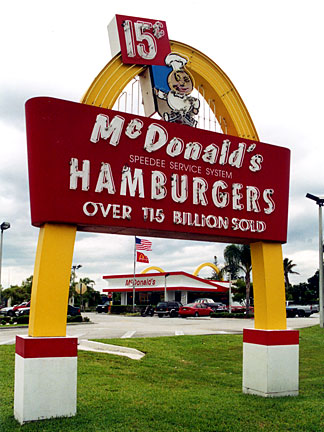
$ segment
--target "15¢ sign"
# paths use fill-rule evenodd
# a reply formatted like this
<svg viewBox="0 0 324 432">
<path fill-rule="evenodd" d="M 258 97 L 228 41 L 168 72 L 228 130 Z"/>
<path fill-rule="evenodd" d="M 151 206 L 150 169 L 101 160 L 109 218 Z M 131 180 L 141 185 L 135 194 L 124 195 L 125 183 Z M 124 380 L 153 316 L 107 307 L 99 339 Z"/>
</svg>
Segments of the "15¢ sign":
<svg viewBox="0 0 324 432">
<path fill-rule="evenodd" d="M 132 17 L 117 14 L 108 26 L 108 32 L 112 54 L 115 55 L 121 51 L 122 59 L 123 63 L 127 64 L 164 65 L 164 59 L 170 52 L 170 45 L 165 21 Z"/>
</svg>

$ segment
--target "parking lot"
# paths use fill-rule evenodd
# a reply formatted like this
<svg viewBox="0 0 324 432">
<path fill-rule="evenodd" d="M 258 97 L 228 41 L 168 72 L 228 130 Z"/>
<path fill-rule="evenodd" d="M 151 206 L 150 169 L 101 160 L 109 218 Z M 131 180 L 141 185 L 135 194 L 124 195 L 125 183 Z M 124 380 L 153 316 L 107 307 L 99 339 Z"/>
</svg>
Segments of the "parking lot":
<svg viewBox="0 0 324 432">
<path fill-rule="evenodd" d="M 156 316 L 152 317 L 138 317 L 90 313 L 81 314 L 90 318 L 91 323 L 73 324 L 67 326 L 67 335 L 77 337 L 81 339 L 99 339 L 149 337 L 190 335 L 227 334 L 241 334 L 244 328 L 254 328 L 254 319 L 218 318 L 203 317 L 199 318 L 172 318 L 166 317 L 161 319 Z M 314 314 L 308 318 L 287 318 L 287 324 L 288 328 L 295 329 L 312 326 L 319 324 L 319 314 Z M 0 344 L 14 344 L 16 334 L 27 334 L 27 328 L 6 328 L 0 330 Z"/>
</svg>

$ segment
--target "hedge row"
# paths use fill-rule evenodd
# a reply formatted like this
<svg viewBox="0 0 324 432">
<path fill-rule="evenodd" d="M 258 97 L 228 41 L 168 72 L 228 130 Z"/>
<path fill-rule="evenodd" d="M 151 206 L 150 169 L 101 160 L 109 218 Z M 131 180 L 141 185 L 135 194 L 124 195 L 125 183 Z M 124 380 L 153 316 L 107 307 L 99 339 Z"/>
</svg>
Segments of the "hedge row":
<svg viewBox="0 0 324 432">
<path fill-rule="evenodd" d="M 213 318 L 253 318 L 254 316 L 252 312 L 251 314 L 247 316 L 244 312 L 235 312 L 231 313 L 225 312 L 215 312 L 211 314 L 212 319 Z M 110 313 L 113 314 L 120 314 L 133 313 L 133 306 L 131 305 L 112 305 L 111 308 Z M 146 306 L 144 305 L 137 305 L 135 308 L 135 312 L 140 312 L 141 310 L 146 308 Z"/>
<path fill-rule="evenodd" d="M 12 317 L 8 316 L 3 316 L 0 318 L 0 322 L 2 325 L 6 325 L 6 324 L 11 322 L 12 321 Z"/>
<path fill-rule="evenodd" d="M 5 316 L 0 318 L 0 323 L 1 325 L 12 324 L 16 323 L 17 324 L 28 324 L 29 322 L 29 315 L 23 315 L 21 316 L 15 317 L 11 317 Z M 88 322 L 90 321 L 88 317 L 86 317 L 82 318 L 81 314 L 76 316 L 69 316 L 67 317 L 67 321 L 68 323 L 73 322 Z"/>
<path fill-rule="evenodd" d="M 247 318 L 245 319 L 253 318 L 255 314 L 251 313 L 248 315 L 246 315 L 246 313 L 239 312 L 235 313 L 221 312 L 215 312 L 211 314 L 212 319 L 213 318 L 238 318 L 242 319 Z"/>
<path fill-rule="evenodd" d="M 110 313 L 115 314 L 120 314 L 133 313 L 133 306 L 131 305 L 112 305 L 111 308 Z M 135 308 L 135 312 L 140 313 L 141 311 L 146 309 L 147 305 L 136 305 Z M 156 306 L 154 305 L 150 305 L 155 309 Z"/>
<path fill-rule="evenodd" d="M 132 313 L 133 311 L 133 306 L 131 305 L 112 305 L 111 307 L 111 311 L 109 311 L 113 314 L 117 314 Z M 137 306 L 136 305 L 135 309 L 137 312 L 139 310 Z"/>
<path fill-rule="evenodd" d="M 12 324 L 16 323 L 19 324 L 28 324 L 29 322 L 29 317 L 28 315 L 24 315 L 22 316 L 16 317 L 4 316 L 0 318 L 0 323 L 1 325 Z"/>
</svg>

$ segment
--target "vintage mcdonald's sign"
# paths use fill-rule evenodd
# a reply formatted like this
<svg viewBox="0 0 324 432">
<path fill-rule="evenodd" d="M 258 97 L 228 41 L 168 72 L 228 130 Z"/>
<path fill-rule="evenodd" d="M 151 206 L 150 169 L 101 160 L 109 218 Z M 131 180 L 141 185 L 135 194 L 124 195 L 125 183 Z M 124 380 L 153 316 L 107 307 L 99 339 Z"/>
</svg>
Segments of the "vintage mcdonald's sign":
<svg viewBox="0 0 324 432">
<path fill-rule="evenodd" d="M 265 240 L 286 242 L 288 202 L 290 151 L 285 148 L 163 121 L 52 98 L 41 97 L 28 100 L 26 106 L 31 212 L 33 226 L 41 226 L 46 222 L 74 224 L 82 231 L 104 232 L 232 242 L 247 242 Z"/>
</svg>

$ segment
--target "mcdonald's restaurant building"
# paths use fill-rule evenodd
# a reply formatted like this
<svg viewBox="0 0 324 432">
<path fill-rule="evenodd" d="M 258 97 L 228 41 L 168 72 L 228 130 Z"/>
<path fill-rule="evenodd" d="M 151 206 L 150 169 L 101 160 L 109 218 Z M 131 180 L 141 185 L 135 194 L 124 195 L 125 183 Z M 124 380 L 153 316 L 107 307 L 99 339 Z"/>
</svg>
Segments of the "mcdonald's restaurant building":
<svg viewBox="0 0 324 432">
<path fill-rule="evenodd" d="M 178 301 L 184 304 L 189 303 L 200 297 L 207 297 L 219 302 L 228 303 L 229 289 L 229 282 L 208 280 L 182 271 L 177 271 L 173 272 L 169 272 L 155 273 L 157 272 L 136 274 L 135 279 L 133 274 L 103 276 L 109 286 L 102 291 L 115 301 L 119 303 L 119 298 L 116 294 L 120 294 L 120 303 L 124 305 L 133 303 L 133 295 L 135 290 L 135 304 L 156 304 L 160 301 L 165 299 L 169 301 Z"/>
</svg>

